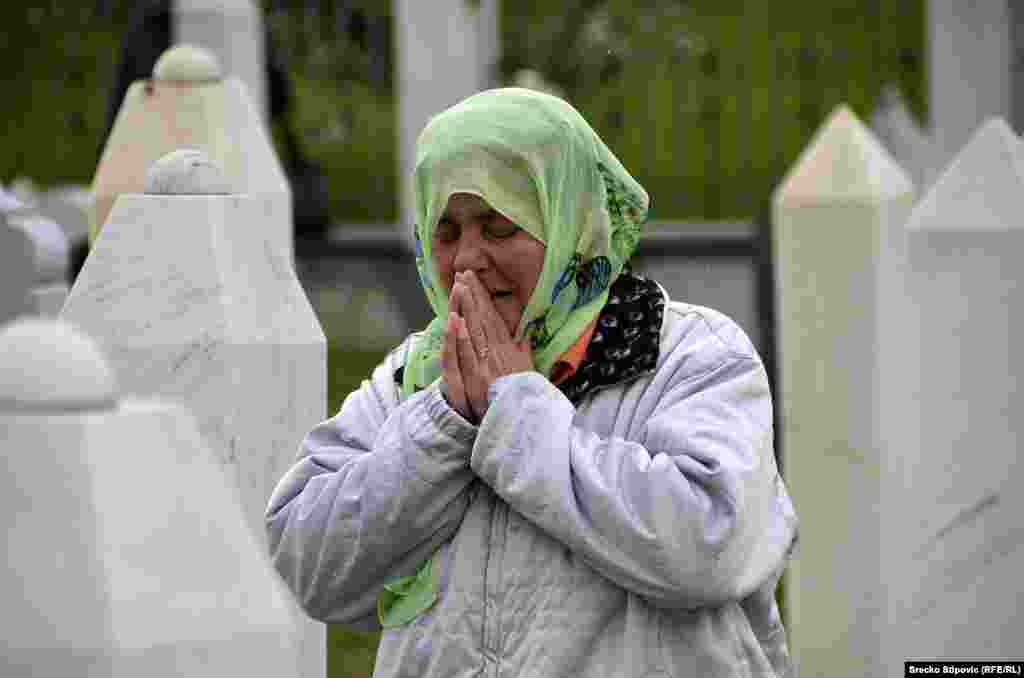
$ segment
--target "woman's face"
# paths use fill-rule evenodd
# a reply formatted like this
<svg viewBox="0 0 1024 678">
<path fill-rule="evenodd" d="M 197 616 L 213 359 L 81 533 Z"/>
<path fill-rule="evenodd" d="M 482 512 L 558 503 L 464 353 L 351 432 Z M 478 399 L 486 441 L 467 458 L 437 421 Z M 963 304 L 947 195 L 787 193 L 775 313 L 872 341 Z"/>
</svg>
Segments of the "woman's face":
<svg viewBox="0 0 1024 678">
<path fill-rule="evenodd" d="M 432 237 L 432 259 L 446 292 L 450 293 L 455 273 L 470 270 L 474 272 L 490 294 L 493 304 L 513 336 L 516 332 L 520 319 L 536 285 L 543 267 L 545 246 L 494 209 L 480 197 L 466 193 L 456 193 L 451 196 Z"/>
</svg>

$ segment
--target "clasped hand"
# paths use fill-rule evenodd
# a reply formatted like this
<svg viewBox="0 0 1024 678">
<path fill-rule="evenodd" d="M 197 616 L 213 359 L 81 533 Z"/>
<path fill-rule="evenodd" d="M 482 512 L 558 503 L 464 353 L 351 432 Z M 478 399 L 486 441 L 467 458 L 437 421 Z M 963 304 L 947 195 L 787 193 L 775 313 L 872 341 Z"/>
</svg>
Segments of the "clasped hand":
<svg viewBox="0 0 1024 678">
<path fill-rule="evenodd" d="M 504 321 L 495 308 L 489 294 L 477 276 L 471 271 L 457 272 L 450 292 L 446 334 L 441 353 L 442 371 L 450 406 L 468 420 L 479 421 L 487 410 L 487 389 L 500 376 L 534 370 L 528 339 L 515 343 Z"/>
</svg>

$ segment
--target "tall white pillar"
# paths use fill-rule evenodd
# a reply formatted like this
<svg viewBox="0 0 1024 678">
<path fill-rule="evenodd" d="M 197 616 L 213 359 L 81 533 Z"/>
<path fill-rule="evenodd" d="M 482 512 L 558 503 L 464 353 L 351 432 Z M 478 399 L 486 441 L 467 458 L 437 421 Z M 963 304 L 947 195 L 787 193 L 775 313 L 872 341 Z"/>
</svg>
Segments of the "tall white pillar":
<svg viewBox="0 0 1024 678">
<path fill-rule="evenodd" d="M 0 574 L 0 674 L 7 678 L 74 675 L 87 678 L 264 676 L 297 676 L 294 658 L 298 641 L 288 593 L 249 529 L 220 468 L 201 440 L 192 415 L 177 404 L 122 397 L 113 371 L 95 342 L 67 323 L 26 317 L 0 330 L 0 438 L 4 444 L 4 462 L 0 467 L 0 538 L 6 563 Z"/>
<path fill-rule="evenodd" d="M 498 0 L 430 0 L 397 0 L 394 5 L 399 130 L 398 143 L 400 218 L 399 228 L 412 252 L 415 211 L 413 204 L 412 172 L 415 165 L 415 147 L 418 136 L 432 116 L 473 94 L 495 86 L 497 62 L 500 52 L 498 25 Z"/>
<path fill-rule="evenodd" d="M 1016 0 L 929 0 L 926 6 L 930 125 L 936 141 L 943 150 L 943 164 L 960 149 L 983 121 L 990 116 L 1010 117 L 1012 94 L 1011 3 Z"/>
<path fill-rule="evenodd" d="M 912 182 L 872 134 L 845 105 L 836 109 L 811 141 L 774 195 L 773 239 L 777 260 L 781 427 L 787 482 L 800 522 L 800 541 L 786 584 L 791 648 L 802 676 L 889 676 L 903 670 L 883 665 L 886 587 L 882 526 L 887 517 L 880 513 L 891 450 L 898 445 L 893 417 L 901 407 L 898 389 L 900 348 L 891 338 L 901 311 L 902 228 L 913 201 Z"/>
<path fill-rule="evenodd" d="M 146 194 L 120 195 L 73 288 L 60 317 L 79 325 L 103 344 L 126 392 L 166 396 L 185 402 L 197 417 L 200 431 L 236 488 L 251 530 L 265 546 L 264 514 L 272 490 L 293 461 L 304 434 L 326 417 L 326 347 L 323 332 L 291 265 L 267 235 L 273 215 L 267 214 L 261 201 L 250 195 L 233 193 L 221 170 L 200 152 L 183 150 L 166 155 L 145 174 Z M 307 619 L 303 637 L 302 677 L 322 677 L 325 670 L 325 628 Z"/>
<path fill-rule="evenodd" d="M 1019 658 L 1024 630 L 1024 585 L 1019 574 L 1024 568 L 1024 495 L 1019 491 L 1024 479 L 1024 425 L 1020 416 L 1024 411 L 1024 356 L 1020 355 L 1024 332 L 1024 224 L 1021 220 L 1024 190 L 1024 146 L 1003 119 L 991 119 L 980 127 L 917 206 L 907 224 L 909 273 L 906 285 L 913 302 L 907 322 L 920 326 L 918 350 L 911 354 L 915 409 L 907 424 L 919 432 L 919 443 L 905 450 L 905 485 L 900 506 L 907 528 L 900 554 L 905 564 L 893 597 L 903 653 L 908 657 L 960 659 Z"/>
<path fill-rule="evenodd" d="M 171 36 L 173 44 L 181 43 L 202 46 L 212 51 L 218 58 L 226 73 L 239 77 L 246 87 L 264 124 L 269 125 L 268 115 L 269 107 L 266 62 L 264 24 L 265 19 L 260 8 L 251 0 L 173 0 Z"/>
</svg>

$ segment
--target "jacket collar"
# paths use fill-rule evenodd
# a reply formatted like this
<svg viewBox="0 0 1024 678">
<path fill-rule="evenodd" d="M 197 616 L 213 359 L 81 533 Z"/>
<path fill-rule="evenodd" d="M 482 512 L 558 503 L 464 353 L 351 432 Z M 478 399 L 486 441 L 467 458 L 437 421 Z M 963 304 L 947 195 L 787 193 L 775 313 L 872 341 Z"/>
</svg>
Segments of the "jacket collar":
<svg viewBox="0 0 1024 678">
<path fill-rule="evenodd" d="M 660 337 L 666 299 L 665 293 L 657 282 L 631 272 L 623 272 L 610 287 L 607 303 L 599 314 L 596 328 L 587 349 L 586 357 L 574 374 L 557 386 L 574 404 L 578 404 L 589 394 L 599 389 L 625 382 L 653 371 L 659 359 Z"/>
</svg>

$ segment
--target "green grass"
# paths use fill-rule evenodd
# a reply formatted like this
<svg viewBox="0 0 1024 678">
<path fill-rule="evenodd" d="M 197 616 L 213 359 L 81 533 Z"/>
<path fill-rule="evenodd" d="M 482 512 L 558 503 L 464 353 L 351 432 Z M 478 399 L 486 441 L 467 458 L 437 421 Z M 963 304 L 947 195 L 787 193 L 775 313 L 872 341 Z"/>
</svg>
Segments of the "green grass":
<svg viewBox="0 0 1024 678">
<path fill-rule="evenodd" d="M 339 627 L 329 626 L 327 641 L 327 678 L 368 678 L 372 676 L 380 633 L 358 633 L 345 630 Z"/>
<path fill-rule="evenodd" d="M 354 349 L 329 343 L 328 350 L 328 412 L 329 416 L 337 413 L 345 397 L 360 386 L 363 380 L 368 379 L 373 369 L 382 362 L 387 352 Z"/>
</svg>

